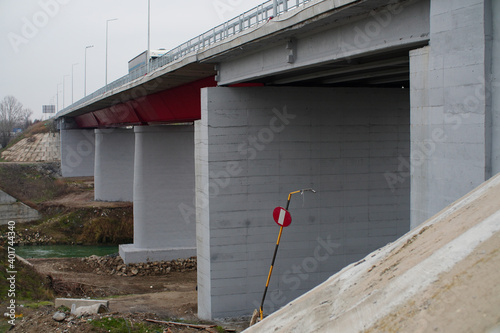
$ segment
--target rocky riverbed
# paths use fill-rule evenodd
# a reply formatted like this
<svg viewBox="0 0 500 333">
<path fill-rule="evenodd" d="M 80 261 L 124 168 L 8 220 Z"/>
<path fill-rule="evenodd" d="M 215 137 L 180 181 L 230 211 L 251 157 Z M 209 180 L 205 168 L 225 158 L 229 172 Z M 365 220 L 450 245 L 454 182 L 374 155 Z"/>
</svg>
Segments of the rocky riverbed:
<svg viewBox="0 0 500 333">
<path fill-rule="evenodd" d="M 92 256 L 83 258 L 81 260 L 93 269 L 96 274 L 103 275 L 132 276 L 154 276 L 163 275 L 170 272 L 181 272 L 196 271 L 197 267 L 197 260 L 195 256 L 187 259 L 180 259 L 169 261 L 158 261 L 125 265 L 123 259 L 118 255 L 99 256 L 93 255 Z"/>
</svg>

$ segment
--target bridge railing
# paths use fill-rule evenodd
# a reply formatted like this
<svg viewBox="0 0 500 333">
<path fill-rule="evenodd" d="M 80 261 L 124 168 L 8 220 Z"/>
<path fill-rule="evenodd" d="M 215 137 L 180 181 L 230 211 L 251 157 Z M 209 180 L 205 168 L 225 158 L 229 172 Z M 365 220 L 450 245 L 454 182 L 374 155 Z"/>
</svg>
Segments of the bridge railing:
<svg viewBox="0 0 500 333">
<path fill-rule="evenodd" d="M 297 8 L 313 0 L 269 0 L 220 25 L 213 28 L 198 36 L 193 38 L 171 50 L 162 56 L 150 61 L 149 72 L 153 71 L 181 58 L 187 55 L 198 51 L 213 44 L 242 32 L 247 29 L 254 27 L 271 19 L 289 11 Z M 143 65 L 124 76 L 112 82 L 79 100 L 73 104 L 59 111 L 59 115 L 67 110 L 71 109 L 103 94 L 107 92 L 122 86 L 138 78 L 147 74 L 147 65 Z"/>
</svg>

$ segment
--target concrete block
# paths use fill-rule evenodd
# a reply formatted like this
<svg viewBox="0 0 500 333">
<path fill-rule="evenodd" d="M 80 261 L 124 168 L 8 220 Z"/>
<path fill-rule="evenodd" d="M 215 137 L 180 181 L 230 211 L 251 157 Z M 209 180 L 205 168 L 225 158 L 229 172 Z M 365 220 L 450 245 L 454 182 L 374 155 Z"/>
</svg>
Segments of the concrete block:
<svg viewBox="0 0 500 333">
<path fill-rule="evenodd" d="M 196 247 L 189 247 L 181 248 L 183 247 L 163 248 L 139 248 L 134 245 L 136 244 L 123 244 L 119 246 L 119 253 L 122 258 L 126 264 L 135 263 L 147 262 L 162 261 L 167 261 L 177 259 L 189 258 L 196 255 Z"/>
<path fill-rule="evenodd" d="M 55 301 L 55 308 L 57 308 L 61 306 L 63 306 L 67 307 L 71 309 L 74 305 L 76 308 L 86 306 L 90 306 L 96 304 L 101 304 L 109 308 L 109 301 L 107 300 L 98 300 L 86 299 L 64 298 L 56 298 Z"/>
</svg>

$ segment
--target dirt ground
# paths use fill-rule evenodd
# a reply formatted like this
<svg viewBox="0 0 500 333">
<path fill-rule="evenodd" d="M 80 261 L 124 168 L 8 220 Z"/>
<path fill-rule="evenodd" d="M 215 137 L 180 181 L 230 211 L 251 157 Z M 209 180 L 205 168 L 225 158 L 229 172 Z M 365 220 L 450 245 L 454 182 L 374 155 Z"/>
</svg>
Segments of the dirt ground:
<svg viewBox="0 0 500 333">
<path fill-rule="evenodd" d="M 88 323 L 88 319 L 93 319 L 105 317 L 126 318 L 131 322 L 146 323 L 146 319 L 196 322 L 205 325 L 216 324 L 231 332 L 240 332 L 245 328 L 246 322 L 236 322 L 212 323 L 200 321 L 196 316 L 197 308 L 196 271 L 172 272 L 159 276 L 121 276 L 105 274 L 97 274 L 92 267 L 80 258 L 57 258 L 53 259 L 30 259 L 36 270 L 44 276 L 50 276 L 52 281 L 57 281 L 59 287 L 64 284 L 67 290 L 66 294 L 59 297 L 72 297 L 83 298 L 87 297 L 109 300 L 109 313 L 86 318 L 71 318 L 59 323 L 51 319 L 56 310 L 53 306 L 35 310 L 25 308 L 21 310 L 23 318 L 17 321 L 11 332 L 99 332 Z M 214 328 L 208 328 L 204 330 L 173 325 L 164 325 L 165 332 L 219 332 Z"/>
<path fill-rule="evenodd" d="M 149 312 L 156 313 L 160 316 L 190 319 L 196 319 L 197 302 L 196 279 L 196 271 L 180 272 L 173 272 L 160 276 L 134 276 L 126 277 L 114 275 L 105 275 L 97 274 L 80 258 L 57 258 L 53 259 L 33 259 L 29 260 L 42 275 L 50 275 L 55 280 L 62 281 L 69 285 L 82 285 L 87 292 L 85 296 L 69 287 L 66 297 L 96 297 L 105 298 L 113 296 L 110 300 L 110 311 L 125 312 Z"/>
<path fill-rule="evenodd" d="M 195 270 L 183 271 L 173 271 L 157 276 L 122 276 L 100 272 L 80 258 L 58 258 L 56 259 L 30 259 L 29 261 L 42 276 L 51 277 L 46 280 L 59 291 L 58 297 L 105 299 L 109 300 L 109 313 L 80 318 L 68 317 L 63 322 L 57 322 L 51 318 L 57 310 L 52 306 L 46 306 L 35 309 L 25 307 L 17 309 L 23 316 L 16 320 L 16 325 L 8 332 L 109 332 L 106 330 L 98 329 L 89 324 L 90 320 L 126 318 L 128 326 L 122 332 L 136 332 L 130 328 L 147 324 L 150 332 L 184 333 L 193 332 L 223 332 L 215 327 L 205 329 L 189 328 L 176 325 L 162 325 L 147 323 L 146 319 L 194 322 L 198 324 L 218 325 L 230 332 L 241 332 L 247 325 L 247 320 L 231 322 L 211 323 L 200 321 L 197 317 L 197 274 Z M 39 208 L 48 209 L 52 207 L 62 207 L 72 209 L 92 207 L 103 208 L 132 207 L 132 202 L 108 202 L 94 201 L 94 177 L 64 178 L 65 193 L 57 198 L 38 203 Z M 0 321 L 0 333 L 6 323 L 6 319 Z"/>
<path fill-rule="evenodd" d="M 67 194 L 54 200 L 46 201 L 43 204 L 44 207 L 55 206 L 63 206 L 69 208 L 76 208 L 95 207 L 104 208 L 127 207 L 133 206 L 131 202 L 118 202 L 96 201 L 94 199 L 94 177 L 74 177 L 70 178 L 65 178 L 68 186 L 70 187 Z"/>
</svg>

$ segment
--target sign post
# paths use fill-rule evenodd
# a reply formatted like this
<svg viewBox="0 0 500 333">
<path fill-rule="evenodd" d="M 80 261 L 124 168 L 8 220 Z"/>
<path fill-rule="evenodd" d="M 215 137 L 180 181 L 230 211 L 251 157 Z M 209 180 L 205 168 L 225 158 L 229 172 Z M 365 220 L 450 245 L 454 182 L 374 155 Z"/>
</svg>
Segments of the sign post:
<svg viewBox="0 0 500 333">
<path fill-rule="evenodd" d="M 306 191 L 310 191 L 316 194 L 316 191 L 312 189 L 304 189 L 296 191 L 289 193 L 286 208 L 276 207 L 273 211 L 273 217 L 275 221 L 280 227 L 280 229 L 275 248 L 272 260 L 265 287 L 259 310 L 260 320 L 264 319 L 263 318 L 263 308 L 265 299 L 274 265 L 283 229 L 291 224 L 291 216 L 288 210 L 292 194 L 300 193 L 302 194 Z M 255 322 L 256 318 L 255 318 L 256 310 L 250 324 L 251 325 Z"/>
<path fill-rule="evenodd" d="M 55 105 L 42 105 L 42 113 L 55 113 Z"/>
</svg>

